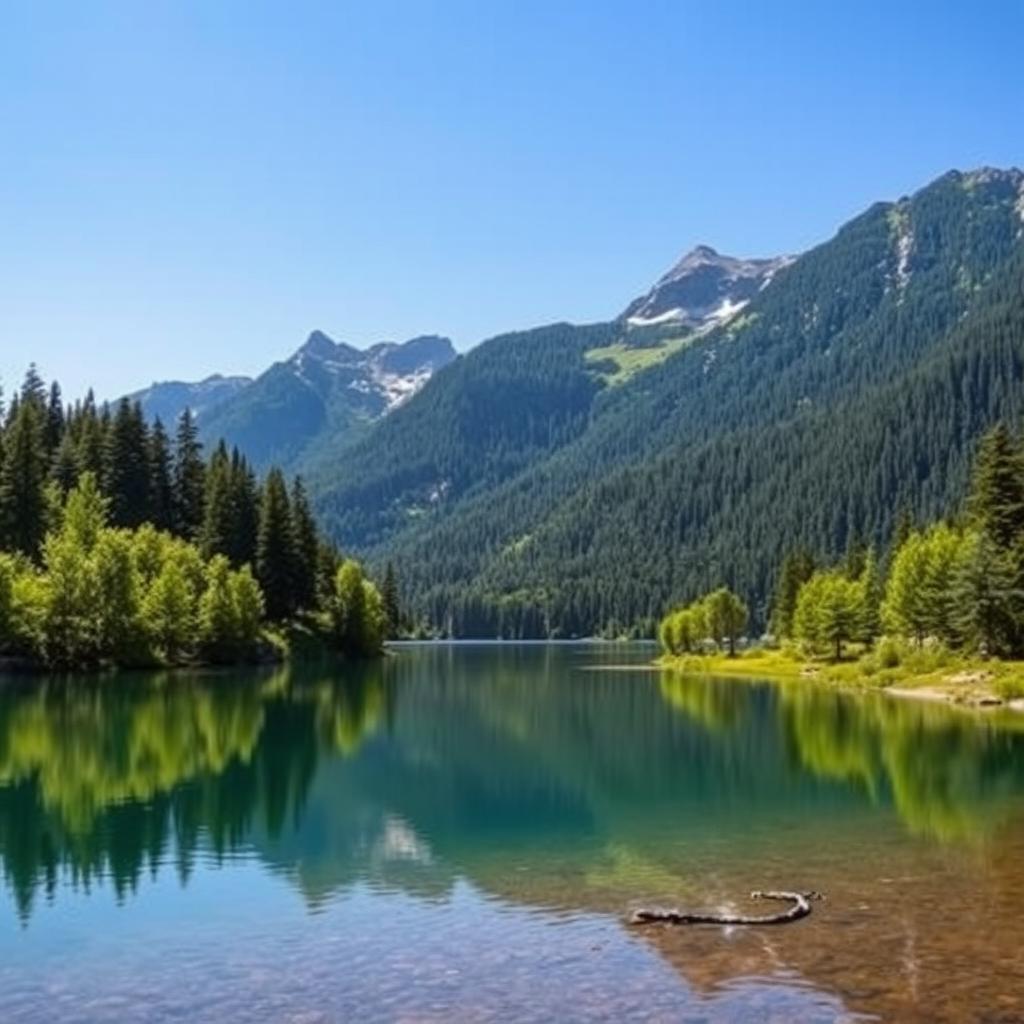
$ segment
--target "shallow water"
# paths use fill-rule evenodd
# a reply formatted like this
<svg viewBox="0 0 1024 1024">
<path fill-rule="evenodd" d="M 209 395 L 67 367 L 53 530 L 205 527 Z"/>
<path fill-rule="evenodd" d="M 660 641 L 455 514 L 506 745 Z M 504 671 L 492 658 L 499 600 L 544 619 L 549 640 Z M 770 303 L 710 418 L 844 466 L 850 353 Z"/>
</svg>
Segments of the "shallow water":
<svg viewBox="0 0 1024 1024">
<path fill-rule="evenodd" d="M 648 671 L 651 648 L 568 645 L 402 646 L 381 665 L 341 673 L 304 668 L 261 674 L 6 683 L 0 690 L 0 1017 L 4 1021 L 93 1021 L 801 1020 L 1024 1021 L 1024 720 L 873 696 L 843 696 L 807 686 L 693 678 Z M 818 889 L 827 895 L 808 919 L 779 928 L 628 928 L 628 909 L 643 904 L 762 910 L 743 896 L 753 888 Z"/>
</svg>

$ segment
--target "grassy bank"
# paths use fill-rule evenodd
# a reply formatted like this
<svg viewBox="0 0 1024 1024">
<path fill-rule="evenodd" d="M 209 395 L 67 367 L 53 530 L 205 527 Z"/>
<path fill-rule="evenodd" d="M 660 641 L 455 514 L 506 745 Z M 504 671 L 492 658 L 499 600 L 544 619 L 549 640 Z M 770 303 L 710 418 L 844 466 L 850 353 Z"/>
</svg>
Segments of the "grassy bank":
<svg viewBox="0 0 1024 1024">
<path fill-rule="evenodd" d="M 796 650 L 757 649 L 740 652 L 733 658 L 725 654 L 662 656 L 658 664 L 687 672 L 714 675 L 799 680 L 843 687 L 884 690 L 901 695 L 944 700 L 951 702 L 978 705 L 1020 702 L 1024 696 L 1024 662 L 962 657 L 942 648 L 920 648 L 880 647 L 869 652 L 854 653 L 839 662 L 808 657 Z"/>
</svg>

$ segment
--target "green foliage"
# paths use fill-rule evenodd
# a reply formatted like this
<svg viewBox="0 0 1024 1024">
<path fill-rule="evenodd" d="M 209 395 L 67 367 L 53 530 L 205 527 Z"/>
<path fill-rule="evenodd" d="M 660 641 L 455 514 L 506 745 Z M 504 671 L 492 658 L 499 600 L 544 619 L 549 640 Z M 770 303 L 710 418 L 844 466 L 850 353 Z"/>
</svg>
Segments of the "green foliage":
<svg viewBox="0 0 1024 1024">
<path fill-rule="evenodd" d="M 337 648 L 352 655 L 365 657 L 376 654 L 381 650 L 386 622 L 382 599 L 376 587 L 366 579 L 359 564 L 347 559 L 338 570 L 335 582 L 335 591 L 330 610 L 333 637 Z"/>
<path fill-rule="evenodd" d="M 699 651 L 703 646 L 709 636 L 720 650 L 728 647 L 730 656 L 734 656 L 737 641 L 747 625 L 748 611 L 743 601 L 725 587 L 720 587 L 692 604 L 672 611 L 661 620 L 658 631 L 659 640 L 663 649 L 675 656 Z"/>
<path fill-rule="evenodd" d="M 399 593 L 396 571 L 393 563 L 389 561 L 386 567 L 385 574 L 381 589 L 381 596 L 384 612 L 386 637 L 393 639 L 397 637 L 402 626 Z"/>
<path fill-rule="evenodd" d="M 188 539 L 196 539 L 202 526 L 205 500 L 205 469 L 202 460 L 196 425 L 190 411 L 186 409 L 180 417 L 177 430 L 174 464 L 174 526 L 176 532 Z"/>
<path fill-rule="evenodd" d="M 147 592 L 143 605 L 143 615 L 147 631 L 157 649 L 168 662 L 175 663 L 187 659 L 196 640 L 197 596 L 180 564 L 171 557 L 164 564 Z"/>
<path fill-rule="evenodd" d="M 813 575 L 815 566 L 813 556 L 806 550 L 800 549 L 788 554 L 784 560 L 777 579 L 771 618 L 771 627 L 776 636 L 783 639 L 793 637 L 793 619 L 800 587 Z"/>
<path fill-rule="evenodd" d="M 859 580 L 851 580 L 842 570 L 818 571 L 800 589 L 794 616 L 794 636 L 814 651 L 823 647 L 831 650 L 836 661 L 842 657 L 844 644 L 856 638 L 861 631 L 864 618 L 864 590 Z"/>
<path fill-rule="evenodd" d="M 205 589 L 199 603 L 199 632 L 201 649 L 207 659 L 214 662 L 229 663 L 252 656 L 258 641 L 264 606 L 262 593 L 248 566 L 233 572 L 226 556 L 217 555 L 207 564 Z"/>
<path fill-rule="evenodd" d="M 283 620 L 294 613 L 298 606 L 296 587 L 296 568 L 297 556 L 294 530 L 289 499 L 283 476 L 279 470 L 273 469 L 267 476 L 260 501 L 259 526 L 256 565 L 257 576 L 266 596 L 268 616 L 273 620 Z"/>
<path fill-rule="evenodd" d="M 33 401 L 21 401 L 4 433 L 4 457 L 0 474 L 0 536 L 4 547 L 35 557 L 39 554 L 45 527 L 45 486 L 47 478 L 47 457 L 44 432 L 45 418 L 43 409 Z"/>
<path fill-rule="evenodd" d="M 978 451 L 972 476 L 971 489 L 967 504 L 968 516 L 973 525 L 985 533 L 997 547 L 1009 550 L 1024 532 L 1024 460 L 1017 439 L 1012 436 L 1004 424 L 1000 423 L 984 437 Z"/>
<path fill-rule="evenodd" d="M 720 649 L 727 646 L 730 656 L 734 656 L 737 639 L 746 627 L 749 615 L 747 607 L 740 598 L 726 588 L 722 587 L 714 591 L 705 598 L 703 603 L 708 631 Z"/>
</svg>

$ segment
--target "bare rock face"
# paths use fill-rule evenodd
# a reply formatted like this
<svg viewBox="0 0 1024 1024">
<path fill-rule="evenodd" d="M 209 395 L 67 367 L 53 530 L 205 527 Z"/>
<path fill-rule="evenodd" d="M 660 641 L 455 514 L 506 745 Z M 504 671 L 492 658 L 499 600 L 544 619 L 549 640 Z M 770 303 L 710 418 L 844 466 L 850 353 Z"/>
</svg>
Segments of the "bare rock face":
<svg viewBox="0 0 1024 1024">
<path fill-rule="evenodd" d="M 647 294 L 634 300 L 619 317 L 631 326 L 646 326 L 654 324 L 676 324 L 692 329 L 705 330 L 723 323 L 739 312 L 756 293 L 767 287 L 778 273 L 794 261 L 794 257 L 784 256 L 762 259 L 741 259 L 721 255 L 709 246 L 699 245 L 681 258 L 669 271 L 660 278 Z"/>
</svg>

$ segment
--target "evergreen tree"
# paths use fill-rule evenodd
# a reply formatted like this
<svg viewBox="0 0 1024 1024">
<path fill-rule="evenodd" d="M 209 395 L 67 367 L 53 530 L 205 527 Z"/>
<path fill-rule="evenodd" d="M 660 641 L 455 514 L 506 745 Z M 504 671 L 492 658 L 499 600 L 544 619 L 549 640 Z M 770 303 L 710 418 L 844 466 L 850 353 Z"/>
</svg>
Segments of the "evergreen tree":
<svg viewBox="0 0 1024 1024">
<path fill-rule="evenodd" d="M 4 546 L 22 552 L 32 558 L 38 557 L 45 529 L 46 509 L 45 487 L 47 478 L 47 460 L 44 438 L 44 406 L 30 400 L 19 402 L 14 418 L 5 435 L 5 452 L 0 483 L 0 516 Z"/>
<path fill-rule="evenodd" d="M 283 476 L 276 467 L 269 472 L 264 483 L 260 506 L 256 567 L 257 577 L 265 596 L 268 616 L 273 620 L 282 620 L 295 612 L 297 605 L 294 588 L 296 555 L 295 540 L 288 495 Z"/>
<path fill-rule="evenodd" d="M 1005 552 L 1000 551 L 989 532 L 975 529 L 965 536 L 954 574 L 953 587 L 957 629 L 963 642 L 967 647 L 988 656 L 1012 653 L 1020 625 L 1015 621 L 1014 610 L 1020 598 L 1015 585 L 1014 573 Z"/>
<path fill-rule="evenodd" d="M 54 456 L 51 472 L 51 477 L 58 487 L 61 494 L 65 495 L 74 488 L 79 478 L 79 463 L 77 446 L 70 432 L 65 432 Z"/>
<path fill-rule="evenodd" d="M 202 525 L 204 510 L 204 467 L 201 456 L 201 448 L 195 423 L 190 410 L 186 409 L 181 415 L 177 429 L 174 474 L 175 513 L 174 518 L 175 530 L 179 535 L 191 540 L 197 537 Z"/>
<path fill-rule="evenodd" d="M 234 448 L 231 460 L 231 501 L 233 512 L 233 520 L 228 555 L 234 566 L 255 565 L 259 522 L 259 491 L 254 475 L 245 459 Z"/>
<path fill-rule="evenodd" d="M 203 520 L 197 540 L 204 557 L 208 559 L 215 555 L 227 555 L 231 546 L 235 522 L 235 513 L 232 500 L 232 482 L 230 460 L 222 440 L 211 458 L 205 473 Z"/>
<path fill-rule="evenodd" d="M 150 474 L 149 495 L 150 522 L 159 530 L 172 530 L 174 525 L 174 499 L 173 470 L 169 439 L 162 423 L 158 416 L 155 420 L 149 433 L 149 470 Z"/>
<path fill-rule="evenodd" d="M 291 497 L 291 511 L 295 543 L 295 597 L 298 609 L 311 609 L 317 604 L 317 576 L 319 543 L 316 526 L 309 504 L 301 477 L 295 476 Z"/>
<path fill-rule="evenodd" d="M 874 547 L 867 548 L 862 569 L 858 581 L 860 593 L 861 614 L 856 638 L 869 646 L 874 643 L 880 632 L 881 624 L 881 604 L 884 596 L 881 576 Z"/>
<path fill-rule="evenodd" d="M 105 456 L 104 488 L 110 500 L 111 521 L 114 525 L 132 528 L 150 520 L 151 472 L 149 460 L 149 438 L 141 406 L 124 398 L 119 403 L 106 437 Z"/>
<path fill-rule="evenodd" d="M 46 388 L 44 382 L 39 374 L 35 362 L 29 364 L 22 386 L 20 394 L 20 403 L 25 404 L 34 404 L 40 411 L 45 412 L 46 406 Z"/>
<path fill-rule="evenodd" d="M 805 549 L 797 549 L 785 557 L 777 582 L 770 627 L 779 638 L 787 638 L 793 636 L 793 617 L 800 588 L 813 575 L 815 567 L 813 556 Z"/>
<path fill-rule="evenodd" d="M 893 535 L 891 549 L 892 556 L 898 552 L 915 528 L 915 523 L 912 511 L 908 503 L 903 502 L 897 515 Z"/>
<path fill-rule="evenodd" d="M 397 578 L 393 562 L 389 561 L 386 566 L 381 592 L 384 611 L 387 638 L 396 639 L 401 629 L 401 618 L 399 592 Z"/>
<path fill-rule="evenodd" d="M 1008 550 L 1024 532 L 1024 462 L 1019 445 L 1004 424 L 1000 423 L 983 438 L 975 462 L 967 508 L 969 518 L 974 525 L 985 531 L 999 549 Z"/>
<path fill-rule="evenodd" d="M 50 389 L 46 415 L 45 440 L 46 451 L 52 456 L 56 452 L 64 434 L 65 424 L 65 417 L 59 384 L 53 380 Z"/>
<path fill-rule="evenodd" d="M 104 453 L 105 441 L 103 424 L 97 411 L 90 391 L 87 395 L 76 425 L 77 437 L 77 466 L 79 474 L 92 473 L 100 480 L 104 469 Z"/>
<path fill-rule="evenodd" d="M 848 579 L 855 580 L 860 578 L 865 568 L 868 552 L 868 546 L 859 532 L 853 532 L 850 537 L 847 546 L 845 558 L 845 571 Z"/>
</svg>

